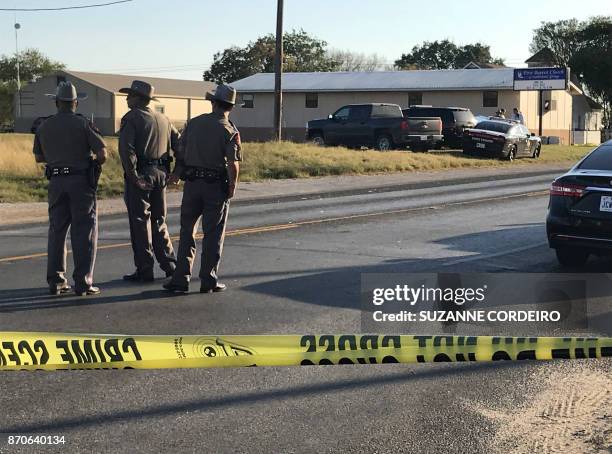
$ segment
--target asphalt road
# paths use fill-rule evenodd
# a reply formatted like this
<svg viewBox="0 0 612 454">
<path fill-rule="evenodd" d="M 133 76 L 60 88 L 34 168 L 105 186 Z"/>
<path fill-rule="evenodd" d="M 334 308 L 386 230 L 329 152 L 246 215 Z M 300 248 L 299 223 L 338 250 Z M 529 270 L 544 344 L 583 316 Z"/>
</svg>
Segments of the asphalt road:
<svg viewBox="0 0 612 454">
<path fill-rule="evenodd" d="M 361 272 L 561 272 L 546 242 L 544 221 L 550 175 L 429 187 L 350 191 L 318 197 L 287 197 L 233 205 L 221 273 L 230 290 L 223 294 L 170 296 L 161 291 L 162 279 L 148 285 L 127 285 L 120 276 L 133 270 L 126 220 L 121 215 L 101 219 L 96 281 L 104 293 L 90 298 L 48 297 L 44 280 L 46 231 L 41 224 L 0 229 L 0 331 L 49 331 L 140 334 L 281 334 L 360 332 L 359 292 Z M 32 432 L 65 436 L 66 443 L 58 452 L 396 452 L 422 453 L 563 452 L 558 445 L 577 452 L 571 443 L 584 441 L 584 449 L 606 448 L 605 430 L 612 429 L 609 415 L 596 420 L 604 438 L 576 439 L 561 423 L 563 434 L 553 439 L 546 435 L 559 428 L 534 426 L 510 438 L 499 435 L 518 420 L 524 420 L 535 403 L 551 411 L 554 417 L 574 419 L 588 425 L 600 416 L 597 402 L 611 403 L 611 360 L 543 363 L 445 364 L 203 370 L 122 371 L 83 371 L 48 373 L 5 373 L 0 379 L 0 433 Z M 557 383 L 552 377 L 575 376 L 588 383 L 577 390 L 572 380 L 557 394 L 570 396 L 556 406 L 537 397 Z M 593 272 L 610 272 L 612 262 L 592 259 L 587 269 Z M 0 452 L 35 452 L 32 447 L 17 449 L 0 438 Z M 170 233 L 177 234 L 177 211 L 169 213 Z M 578 404 L 586 406 L 580 419 L 573 416 Z M 589 382 L 598 388 L 581 397 Z M 193 291 L 200 287 L 194 278 Z M 37 452 L 54 452 L 51 447 Z"/>
</svg>

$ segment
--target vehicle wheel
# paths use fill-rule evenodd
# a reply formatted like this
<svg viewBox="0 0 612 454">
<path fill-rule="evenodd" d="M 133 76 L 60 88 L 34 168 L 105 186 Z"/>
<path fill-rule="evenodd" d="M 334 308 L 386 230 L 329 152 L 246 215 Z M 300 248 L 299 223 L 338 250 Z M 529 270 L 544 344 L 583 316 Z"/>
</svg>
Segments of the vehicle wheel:
<svg viewBox="0 0 612 454">
<path fill-rule="evenodd" d="M 532 156 L 532 158 L 539 158 L 541 150 L 541 146 L 539 143 L 534 150 Z"/>
<path fill-rule="evenodd" d="M 589 256 L 589 252 L 580 249 L 574 248 L 570 248 L 566 247 L 564 248 L 559 248 L 555 249 L 556 255 L 559 262 L 562 266 L 567 267 L 579 267 L 583 266 L 586 262 Z"/>
<path fill-rule="evenodd" d="M 517 149 L 516 146 L 513 146 L 510 150 L 508 154 L 507 159 L 509 162 L 513 162 L 514 161 L 516 157 L 516 153 Z"/>
<path fill-rule="evenodd" d="M 324 138 L 322 134 L 316 134 L 312 136 L 311 141 L 313 145 L 320 146 L 325 146 L 325 142 Z"/>
<path fill-rule="evenodd" d="M 377 150 L 382 151 L 390 151 L 393 145 L 391 137 L 387 135 L 381 135 L 376 138 L 376 141 L 375 145 Z"/>
</svg>

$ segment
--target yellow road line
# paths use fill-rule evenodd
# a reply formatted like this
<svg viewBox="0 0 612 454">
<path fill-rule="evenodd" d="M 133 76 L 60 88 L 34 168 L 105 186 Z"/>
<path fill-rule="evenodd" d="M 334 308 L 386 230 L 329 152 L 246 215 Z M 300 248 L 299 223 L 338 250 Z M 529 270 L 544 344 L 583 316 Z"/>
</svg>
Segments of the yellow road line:
<svg viewBox="0 0 612 454">
<path fill-rule="evenodd" d="M 272 232 L 296 228 L 300 226 L 313 225 L 334 222 L 389 215 L 401 214 L 466 205 L 478 203 L 524 197 L 531 197 L 549 194 L 548 190 L 537 191 L 500 197 L 491 197 L 468 201 L 452 202 L 424 207 L 409 208 L 344 216 L 333 217 L 313 220 L 299 221 L 292 223 L 280 224 L 232 230 L 226 232 L 226 236 L 235 236 L 256 233 Z M 18 261 L 46 257 L 48 253 L 36 253 L 34 254 L 4 258 L 0 258 L 0 263 Z M 131 242 L 124 242 L 98 246 L 98 250 L 121 248 L 131 246 Z M 203 238 L 203 234 L 197 234 L 195 238 L 199 239 Z M 180 236 L 177 235 L 170 237 L 174 240 L 178 240 Z M 68 253 L 73 252 L 69 249 Z"/>
</svg>

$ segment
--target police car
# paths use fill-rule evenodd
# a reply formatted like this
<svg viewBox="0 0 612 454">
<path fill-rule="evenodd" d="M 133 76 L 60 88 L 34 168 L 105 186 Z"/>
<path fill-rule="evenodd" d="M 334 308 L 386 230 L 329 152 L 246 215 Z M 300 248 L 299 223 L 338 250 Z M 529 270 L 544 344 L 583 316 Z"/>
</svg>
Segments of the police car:
<svg viewBox="0 0 612 454">
<path fill-rule="evenodd" d="M 490 117 L 481 121 L 473 128 L 464 130 L 462 141 L 463 153 L 468 155 L 494 157 L 512 161 L 516 158 L 523 157 L 538 158 L 541 151 L 541 138 L 534 135 L 523 125 L 514 120 Z"/>
</svg>

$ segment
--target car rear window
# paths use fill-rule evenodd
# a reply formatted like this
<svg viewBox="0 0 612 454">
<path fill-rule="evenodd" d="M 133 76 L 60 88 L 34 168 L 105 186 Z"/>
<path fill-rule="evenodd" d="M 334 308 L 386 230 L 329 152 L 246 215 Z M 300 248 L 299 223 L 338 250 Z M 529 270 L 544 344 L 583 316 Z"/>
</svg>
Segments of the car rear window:
<svg viewBox="0 0 612 454">
<path fill-rule="evenodd" d="M 502 123 L 500 122 L 484 121 L 477 124 L 475 128 L 478 129 L 486 130 L 504 133 L 507 133 L 512 126 L 511 124 Z"/>
<path fill-rule="evenodd" d="M 608 171 L 612 170 L 612 145 L 604 145 L 606 146 L 601 146 L 593 151 L 591 154 L 586 157 L 584 161 L 580 164 L 578 168 L 588 170 L 603 170 Z"/>
<path fill-rule="evenodd" d="M 475 117 L 474 116 L 472 112 L 468 110 L 469 111 L 454 111 L 454 116 L 456 121 L 464 123 L 468 122 L 472 123 L 476 123 Z"/>
<path fill-rule="evenodd" d="M 403 112 L 406 117 L 426 117 L 433 116 L 432 113 L 432 109 L 430 108 L 410 108 L 403 111 Z"/>
<path fill-rule="evenodd" d="M 373 105 L 372 110 L 371 117 L 389 117 L 393 118 L 398 117 L 402 117 L 403 115 L 401 110 L 399 106 L 385 105 Z"/>
</svg>

